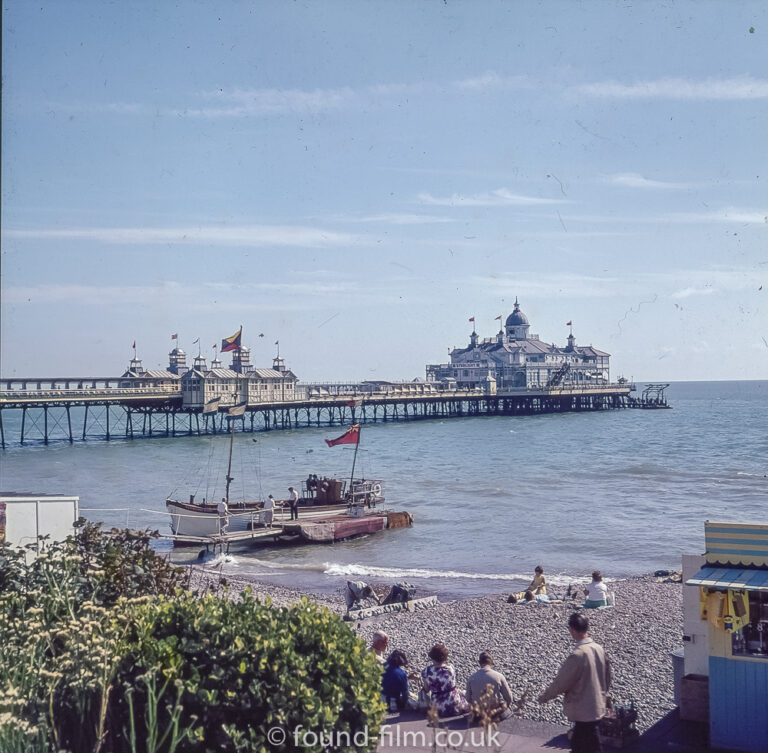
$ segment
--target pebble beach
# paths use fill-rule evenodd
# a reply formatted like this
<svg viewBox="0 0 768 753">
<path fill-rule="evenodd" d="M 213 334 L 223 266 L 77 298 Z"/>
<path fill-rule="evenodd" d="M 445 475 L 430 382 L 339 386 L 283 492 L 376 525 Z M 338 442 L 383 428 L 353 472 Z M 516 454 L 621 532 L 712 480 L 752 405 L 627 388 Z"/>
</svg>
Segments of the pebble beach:
<svg viewBox="0 0 768 753">
<path fill-rule="evenodd" d="M 389 651 L 399 647 L 409 658 L 409 669 L 420 670 L 429 663 L 427 651 L 438 642 L 449 648 L 459 687 L 464 690 L 466 678 L 476 670 L 479 652 L 488 651 L 494 656 L 495 668 L 505 674 L 515 699 L 526 698 L 520 718 L 566 724 L 559 699 L 541 707 L 535 700 L 553 677 L 572 647 L 566 621 L 582 601 L 554 601 L 548 604 L 508 604 L 507 593 L 438 603 L 434 608 L 383 615 L 348 624 L 369 644 L 375 630 L 384 630 L 389 636 Z M 605 647 L 613 664 L 614 680 L 611 695 L 618 704 L 634 703 L 638 711 L 638 727 L 642 733 L 674 708 L 671 652 L 682 646 L 682 590 L 679 579 L 646 575 L 614 581 L 610 585 L 617 603 L 612 608 L 584 611 L 590 622 L 590 636 Z M 287 605 L 305 596 L 339 614 L 345 612 L 341 584 L 337 595 L 307 593 L 195 566 L 190 585 L 193 590 L 219 589 L 226 584 L 233 599 L 249 585 L 259 598 L 271 598 L 276 605 Z"/>
</svg>

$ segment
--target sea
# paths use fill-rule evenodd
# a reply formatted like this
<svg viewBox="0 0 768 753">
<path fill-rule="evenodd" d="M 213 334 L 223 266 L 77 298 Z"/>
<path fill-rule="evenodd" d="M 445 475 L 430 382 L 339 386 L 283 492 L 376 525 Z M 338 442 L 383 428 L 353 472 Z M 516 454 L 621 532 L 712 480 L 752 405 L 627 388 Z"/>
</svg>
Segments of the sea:
<svg viewBox="0 0 768 753">
<path fill-rule="evenodd" d="M 674 382 L 666 389 L 670 410 L 627 409 L 533 416 L 449 418 L 363 425 L 355 475 L 384 480 L 385 508 L 411 512 L 414 526 L 331 544 L 232 549 L 228 555 L 198 559 L 198 549 L 174 549 L 167 540 L 157 540 L 157 551 L 179 563 L 196 562 L 232 575 L 246 575 L 289 587 L 332 594 L 349 579 L 383 584 L 408 581 L 420 589 L 455 599 L 518 590 L 531 579 L 534 567 L 541 564 L 555 592 L 599 569 L 608 580 L 665 569 L 680 569 L 681 554 L 703 552 L 705 520 L 768 523 L 768 381 L 722 381 L 714 382 Z M 229 441 L 227 435 L 145 439 L 13 444 L 0 453 L 0 489 L 79 496 L 82 516 L 109 526 L 170 530 L 163 503 L 167 496 L 214 500 L 223 496 Z M 286 498 L 289 484 L 298 488 L 308 474 L 345 477 L 350 474 L 354 446 L 327 447 L 324 440 L 344 433 L 339 426 L 235 434 L 231 499 Z M 11 411 L 3 414 L 7 442 L 18 436 Z"/>
</svg>

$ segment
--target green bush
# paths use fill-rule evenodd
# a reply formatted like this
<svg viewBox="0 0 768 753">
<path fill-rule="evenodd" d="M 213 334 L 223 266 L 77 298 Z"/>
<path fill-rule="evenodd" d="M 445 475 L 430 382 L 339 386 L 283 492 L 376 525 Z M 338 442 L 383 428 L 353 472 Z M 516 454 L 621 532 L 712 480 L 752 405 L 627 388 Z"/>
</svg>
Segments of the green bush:
<svg viewBox="0 0 768 753">
<path fill-rule="evenodd" d="M 384 707 L 380 697 L 381 672 L 378 663 L 359 638 L 336 615 L 304 599 L 289 607 L 278 608 L 256 601 L 248 592 L 237 602 L 211 596 L 180 595 L 170 600 L 155 600 L 140 606 L 128 621 L 127 650 L 119 668 L 110 710 L 114 751 L 149 749 L 144 739 L 135 740 L 136 749 L 130 746 L 130 731 L 117 723 L 131 717 L 155 718 L 160 730 L 175 729 L 180 751 L 272 751 L 373 750 Z M 273 726 L 285 731 L 284 742 L 266 736 Z M 369 745 L 360 745 L 367 730 Z M 164 691 L 158 703 L 158 689 Z M 150 724 L 142 726 L 151 733 Z"/>
<path fill-rule="evenodd" d="M 46 751 L 50 749 L 95 750 L 104 731 L 105 703 L 121 652 L 122 635 L 115 621 L 115 604 L 121 612 L 130 601 L 150 595 L 172 595 L 184 581 L 184 571 L 173 567 L 149 547 L 155 533 L 118 530 L 104 531 L 97 525 L 80 523 L 74 536 L 59 544 L 41 540 L 42 553 L 34 557 L 26 550 L 0 546 L 0 629 L 3 639 L 3 650 L 0 654 L 0 751 Z"/>
<path fill-rule="evenodd" d="M 200 598 L 179 589 L 184 575 L 150 550 L 151 534 L 101 529 L 87 524 L 65 544 L 49 546 L 43 554 L 27 563 L 23 554 L 0 548 L 0 628 L 4 640 L 0 659 L 0 753 L 44 753 L 48 751 L 158 753 L 221 751 L 313 751 L 375 748 L 375 737 L 384 712 L 380 696 L 380 668 L 364 644 L 337 616 L 305 600 L 282 609 L 255 600 L 248 592 L 238 601 L 211 595 Z M 272 726 L 285 731 L 284 742 L 266 736 Z M 293 737 L 299 727 L 310 736 Z"/>
</svg>

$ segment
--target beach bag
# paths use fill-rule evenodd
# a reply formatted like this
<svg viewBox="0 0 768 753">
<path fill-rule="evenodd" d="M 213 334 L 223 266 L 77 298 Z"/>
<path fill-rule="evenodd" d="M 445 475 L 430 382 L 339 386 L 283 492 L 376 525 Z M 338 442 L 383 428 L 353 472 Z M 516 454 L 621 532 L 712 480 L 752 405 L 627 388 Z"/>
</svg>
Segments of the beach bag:
<svg viewBox="0 0 768 753">
<path fill-rule="evenodd" d="M 432 701 L 429 692 L 422 688 L 419 692 L 416 700 L 415 705 L 416 709 L 421 710 L 426 710 L 430 708 L 432 704 Z"/>
</svg>

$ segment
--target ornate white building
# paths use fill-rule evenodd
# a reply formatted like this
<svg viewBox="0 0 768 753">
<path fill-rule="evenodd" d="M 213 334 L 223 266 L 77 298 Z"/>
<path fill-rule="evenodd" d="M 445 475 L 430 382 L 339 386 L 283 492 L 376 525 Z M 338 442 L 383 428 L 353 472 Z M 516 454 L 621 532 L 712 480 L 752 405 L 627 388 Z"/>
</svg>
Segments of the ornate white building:
<svg viewBox="0 0 768 753">
<path fill-rule="evenodd" d="M 169 354 L 169 370 L 144 370 L 141 360 L 135 357 L 131 360 L 129 368 L 121 377 L 120 387 L 163 387 L 171 391 L 181 389 L 183 408 L 201 408 L 218 397 L 222 408 L 245 402 L 249 405 L 261 403 L 289 401 L 294 399 L 297 378 L 291 370 L 286 368 L 284 359 L 279 357 L 273 359 L 272 368 L 255 368 L 250 365 L 250 349 L 243 347 L 232 352 L 232 362 L 229 368 L 223 367 L 220 359 L 213 359 L 209 369 L 205 358 L 199 355 L 195 357 L 191 369 L 186 366 L 186 353 L 175 347 Z"/>
<path fill-rule="evenodd" d="M 600 385 L 609 383 L 609 354 L 590 346 L 577 346 L 572 332 L 568 336 L 566 345 L 562 347 L 541 341 L 538 335 L 529 333 L 530 326 L 516 299 L 513 312 L 507 317 L 505 325 L 494 337 L 481 340 L 474 328 L 466 348 L 454 348 L 450 353 L 450 363 L 426 365 L 426 380 L 454 385 L 459 389 L 482 388 L 491 393 L 517 389 L 536 388 L 559 385 L 568 386 Z"/>
</svg>

